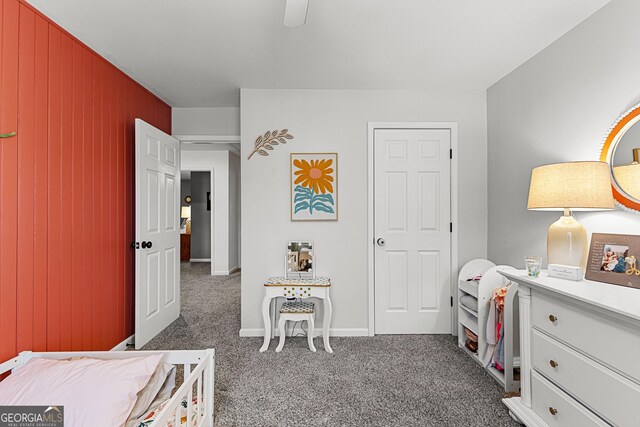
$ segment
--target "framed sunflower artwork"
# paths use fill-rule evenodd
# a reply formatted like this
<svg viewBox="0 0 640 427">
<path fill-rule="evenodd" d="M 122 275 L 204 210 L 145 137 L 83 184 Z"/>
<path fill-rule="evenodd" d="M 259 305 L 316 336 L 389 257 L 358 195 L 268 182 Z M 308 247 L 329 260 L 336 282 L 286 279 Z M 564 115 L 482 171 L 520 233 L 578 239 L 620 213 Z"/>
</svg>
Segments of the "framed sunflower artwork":
<svg viewBox="0 0 640 427">
<path fill-rule="evenodd" d="M 337 179 L 338 157 L 337 153 L 291 153 L 291 221 L 334 221 L 338 219 L 337 191 L 338 187 Z"/>
</svg>

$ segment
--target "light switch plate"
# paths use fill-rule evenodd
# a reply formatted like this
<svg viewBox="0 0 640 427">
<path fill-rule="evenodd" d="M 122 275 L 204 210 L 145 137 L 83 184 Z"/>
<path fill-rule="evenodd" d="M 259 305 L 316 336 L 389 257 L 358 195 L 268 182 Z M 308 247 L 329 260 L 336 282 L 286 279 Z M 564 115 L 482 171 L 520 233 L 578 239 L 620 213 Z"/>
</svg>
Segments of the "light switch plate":
<svg viewBox="0 0 640 427">
<path fill-rule="evenodd" d="M 548 273 L 549 277 L 553 277 L 575 281 L 579 281 L 583 279 L 584 275 L 582 268 L 580 267 L 569 266 L 556 264 L 548 264 Z"/>
</svg>

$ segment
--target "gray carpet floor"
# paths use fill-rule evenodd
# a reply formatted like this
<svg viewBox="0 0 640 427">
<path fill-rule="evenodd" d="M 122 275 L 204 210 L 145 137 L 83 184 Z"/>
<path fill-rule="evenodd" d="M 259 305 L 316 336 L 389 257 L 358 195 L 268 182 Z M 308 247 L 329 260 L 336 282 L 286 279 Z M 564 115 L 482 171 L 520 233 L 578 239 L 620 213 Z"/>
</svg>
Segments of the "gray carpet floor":
<svg viewBox="0 0 640 427">
<path fill-rule="evenodd" d="M 372 337 L 337 337 L 331 339 L 334 354 L 325 353 L 321 338 L 315 338 L 316 353 L 309 352 L 305 337 L 287 338 L 284 351 L 275 354 L 276 340 L 272 340 L 268 352 L 258 353 L 263 338 L 240 338 L 240 273 L 225 277 L 209 275 L 210 263 L 182 263 L 182 316 L 150 342 L 144 349 L 191 349 L 216 348 L 215 426 L 512 426 L 517 426 L 501 402 L 504 392 L 490 376 L 458 347 L 454 337 L 438 335 L 387 335 Z M 262 292 L 262 288 L 256 285 L 256 292 Z"/>
</svg>

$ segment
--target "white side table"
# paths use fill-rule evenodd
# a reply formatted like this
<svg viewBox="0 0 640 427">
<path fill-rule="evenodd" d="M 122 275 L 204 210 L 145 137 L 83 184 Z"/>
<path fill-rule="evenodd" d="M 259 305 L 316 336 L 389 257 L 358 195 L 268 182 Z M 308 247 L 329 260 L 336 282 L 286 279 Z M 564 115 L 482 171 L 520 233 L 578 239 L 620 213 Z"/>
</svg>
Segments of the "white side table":
<svg viewBox="0 0 640 427">
<path fill-rule="evenodd" d="M 264 342 L 259 352 L 263 352 L 267 350 L 271 339 L 272 321 L 270 314 L 271 301 L 277 297 L 292 298 L 320 298 L 323 302 L 324 313 L 323 326 L 323 339 L 325 350 L 329 353 L 333 353 L 329 343 L 329 331 L 332 313 L 332 306 L 329 293 L 331 282 L 329 278 L 321 277 L 313 279 L 289 279 L 281 277 L 272 277 L 264 284 L 265 290 L 265 295 L 262 305 L 262 312 L 264 323 Z"/>
</svg>

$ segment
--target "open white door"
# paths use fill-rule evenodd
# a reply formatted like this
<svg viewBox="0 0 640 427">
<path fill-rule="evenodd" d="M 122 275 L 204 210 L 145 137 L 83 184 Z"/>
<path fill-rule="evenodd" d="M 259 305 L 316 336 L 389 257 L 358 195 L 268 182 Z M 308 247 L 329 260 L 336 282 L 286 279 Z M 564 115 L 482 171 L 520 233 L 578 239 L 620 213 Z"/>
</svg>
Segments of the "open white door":
<svg viewBox="0 0 640 427">
<path fill-rule="evenodd" d="M 176 319 L 180 313 L 180 254 L 179 237 L 180 223 L 179 207 L 180 201 L 180 154 L 179 141 L 137 118 L 135 122 L 136 180 L 136 243 L 135 272 L 136 276 L 135 301 L 135 348 L 139 349 Z"/>
</svg>

